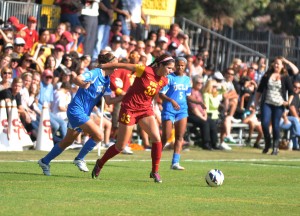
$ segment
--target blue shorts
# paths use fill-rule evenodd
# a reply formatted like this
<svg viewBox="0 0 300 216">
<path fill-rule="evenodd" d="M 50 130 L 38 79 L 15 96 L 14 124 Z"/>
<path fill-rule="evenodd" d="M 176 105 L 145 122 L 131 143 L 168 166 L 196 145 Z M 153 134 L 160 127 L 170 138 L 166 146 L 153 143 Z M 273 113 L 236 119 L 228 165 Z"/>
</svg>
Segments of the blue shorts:
<svg viewBox="0 0 300 216">
<path fill-rule="evenodd" d="M 89 115 L 86 114 L 83 110 L 79 109 L 69 109 L 67 110 L 68 122 L 68 128 L 75 130 L 79 132 L 83 131 L 82 130 L 82 129 L 78 127 L 86 123 L 90 119 Z"/>
<path fill-rule="evenodd" d="M 172 121 L 172 123 L 176 122 L 184 118 L 188 117 L 188 113 L 187 110 L 179 110 L 178 112 L 174 112 L 162 111 L 161 115 L 162 121 L 166 121 L 168 120 Z"/>
</svg>

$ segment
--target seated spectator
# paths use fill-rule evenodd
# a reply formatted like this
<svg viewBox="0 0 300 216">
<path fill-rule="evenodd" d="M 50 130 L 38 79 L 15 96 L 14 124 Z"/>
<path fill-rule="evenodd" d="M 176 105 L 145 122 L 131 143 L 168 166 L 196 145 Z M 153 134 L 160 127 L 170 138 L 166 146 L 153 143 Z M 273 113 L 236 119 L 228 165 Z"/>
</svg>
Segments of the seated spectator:
<svg viewBox="0 0 300 216">
<path fill-rule="evenodd" d="M 9 67 L 11 62 L 11 58 L 12 59 L 11 55 L 3 55 L 2 57 L 1 55 L 0 66 L 0 70 L 1 70 L 6 67 Z"/>
<path fill-rule="evenodd" d="M 40 29 L 39 32 L 39 41 L 34 43 L 30 53 L 33 58 L 36 59 L 39 57 L 41 60 L 41 62 L 45 63 L 47 57 L 52 54 L 52 50 L 54 47 L 54 46 L 50 44 L 50 34 L 49 30 L 45 29 Z M 42 51 L 44 52 L 40 53 L 40 49 L 44 50 Z"/>
<path fill-rule="evenodd" d="M 69 102 L 70 104 L 71 98 L 71 85 L 69 82 L 65 82 L 63 83 L 62 83 L 60 88 L 55 90 L 54 93 L 54 97 L 53 101 L 51 105 L 51 112 L 55 115 L 63 120 L 67 121 L 67 113 L 66 113 Z"/>
<path fill-rule="evenodd" d="M 111 42 L 111 53 L 118 59 L 127 58 L 127 51 L 122 49 L 121 47 L 122 37 L 118 35 L 116 35 L 112 37 Z"/>
<path fill-rule="evenodd" d="M 15 38 L 14 43 L 14 47 L 13 52 L 17 53 L 20 57 L 25 53 L 25 48 L 24 50 L 25 43 L 24 39 L 20 37 L 16 37 L 18 38 Z"/>
<path fill-rule="evenodd" d="M 163 36 L 161 37 L 159 37 L 157 42 L 157 46 L 160 47 L 161 51 L 161 53 L 166 53 L 168 49 L 168 43 L 169 41 L 167 37 Z"/>
<path fill-rule="evenodd" d="M 11 102 L 12 104 L 13 100 L 16 100 L 17 105 L 19 116 L 20 114 L 20 118 L 24 126 L 26 127 L 26 124 L 30 124 L 31 122 L 30 116 L 29 116 L 28 112 L 24 109 L 22 105 L 20 92 L 22 88 L 23 84 L 22 79 L 20 78 L 14 78 L 12 83 L 11 87 L 0 91 L 0 100 L 5 100 L 7 104 L 9 102 Z"/>
<path fill-rule="evenodd" d="M 52 34 L 50 34 L 50 38 L 49 43 L 54 44 L 56 44 L 60 39 L 63 34 L 66 30 L 66 24 L 64 23 L 59 23 L 59 24 L 56 29 L 56 31 Z"/>
<path fill-rule="evenodd" d="M 191 94 L 191 96 L 200 102 L 204 103 L 207 109 L 203 109 L 201 105 L 199 104 L 188 102 L 188 111 L 189 115 L 188 118 L 188 122 L 192 123 L 194 127 L 200 127 L 201 134 L 202 140 L 201 147 L 207 150 L 218 149 L 217 142 L 218 144 L 217 130 L 216 119 L 218 119 L 218 114 L 213 115 L 213 109 L 218 113 L 217 108 L 213 108 L 212 105 L 217 107 L 219 106 L 219 102 L 217 99 L 214 104 L 210 104 L 214 101 L 210 101 L 208 94 L 211 94 L 212 90 L 212 82 L 208 83 L 208 85 L 204 89 L 205 97 L 204 101 L 202 97 L 201 90 L 203 85 L 203 81 L 202 77 L 197 75 L 193 77 L 192 81 L 193 83 Z M 208 113 L 211 116 L 208 119 Z M 210 113 L 207 112 L 209 109 Z"/>
<path fill-rule="evenodd" d="M 2 80 L 0 82 L 0 91 L 4 89 L 10 88 L 11 87 L 12 77 L 12 69 L 9 67 L 5 67 L 1 69 L 1 78 Z"/>
<path fill-rule="evenodd" d="M 11 55 L 13 52 L 14 47 L 13 44 L 9 43 L 8 43 L 4 46 L 4 50 L 3 54 Z"/>
<path fill-rule="evenodd" d="M 193 64 L 194 62 L 194 73 L 191 74 L 192 77 L 196 75 L 203 76 L 203 72 L 205 67 L 204 64 L 204 60 L 203 56 L 199 53 L 198 53 L 195 58 Z"/>
<path fill-rule="evenodd" d="M 74 40 L 72 34 L 68 31 L 64 31 L 64 32 L 61 36 L 57 43 L 55 44 L 58 45 L 62 45 L 64 48 L 65 53 L 69 53 L 71 49 L 71 43 L 75 41 Z"/>
<path fill-rule="evenodd" d="M 175 52 L 176 52 L 176 56 L 181 56 L 190 55 L 191 53 L 191 51 L 189 45 L 189 39 L 188 35 L 183 33 L 184 32 L 179 32 L 178 36 L 177 37 L 177 38 L 179 42 L 179 44 Z"/>
<path fill-rule="evenodd" d="M 293 87 L 294 97 L 289 107 L 289 113 L 286 117 L 286 114 L 283 115 L 284 119 L 284 120 L 281 124 L 281 128 L 287 130 L 291 130 L 290 137 L 293 143 L 293 150 L 299 150 L 299 145 L 298 143 L 300 135 L 300 116 L 299 118 L 300 101 L 299 97 L 300 91 L 300 81 L 296 79 L 293 83 Z"/>
</svg>

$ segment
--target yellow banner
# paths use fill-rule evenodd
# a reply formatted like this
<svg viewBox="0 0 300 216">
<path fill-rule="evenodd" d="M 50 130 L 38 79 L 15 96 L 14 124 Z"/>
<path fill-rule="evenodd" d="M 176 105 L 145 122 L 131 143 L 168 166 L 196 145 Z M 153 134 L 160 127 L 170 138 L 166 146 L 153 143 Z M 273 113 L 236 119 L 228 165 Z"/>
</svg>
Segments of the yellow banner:
<svg viewBox="0 0 300 216">
<path fill-rule="evenodd" d="M 169 26 L 173 23 L 173 19 L 175 15 L 176 5 L 176 0 L 143 0 L 143 6 L 142 4 L 144 14 L 149 16 L 149 23 L 152 25 L 158 25 L 165 28 L 169 28 Z"/>
</svg>

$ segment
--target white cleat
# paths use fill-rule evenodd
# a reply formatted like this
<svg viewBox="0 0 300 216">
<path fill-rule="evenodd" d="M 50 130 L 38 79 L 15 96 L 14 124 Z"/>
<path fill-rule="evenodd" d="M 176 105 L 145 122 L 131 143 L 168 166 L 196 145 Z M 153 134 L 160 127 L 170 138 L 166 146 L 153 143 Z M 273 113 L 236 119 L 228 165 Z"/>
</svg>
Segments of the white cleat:
<svg viewBox="0 0 300 216">
<path fill-rule="evenodd" d="M 172 165 L 171 164 L 171 169 L 176 170 L 184 170 L 186 169 L 178 164 L 180 163 L 176 163 Z"/>
<path fill-rule="evenodd" d="M 83 160 L 76 160 L 76 158 L 73 162 L 78 168 L 79 170 L 85 172 L 89 172 L 89 170 L 87 166 L 85 161 Z"/>
</svg>

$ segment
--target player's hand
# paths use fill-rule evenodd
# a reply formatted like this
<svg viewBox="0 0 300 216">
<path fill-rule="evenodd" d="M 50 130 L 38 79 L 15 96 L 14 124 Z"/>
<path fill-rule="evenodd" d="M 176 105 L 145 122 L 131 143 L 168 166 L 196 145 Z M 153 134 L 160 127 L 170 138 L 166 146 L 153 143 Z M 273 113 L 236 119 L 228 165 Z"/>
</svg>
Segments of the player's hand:
<svg viewBox="0 0 300 216">
<path fill-rule="evenodd" d="M 176 101 L 174 100 L 171 101 L 173 107 L 175 110 L 179 110 L 180 108 L 180 107 Z"/>
</svg>

